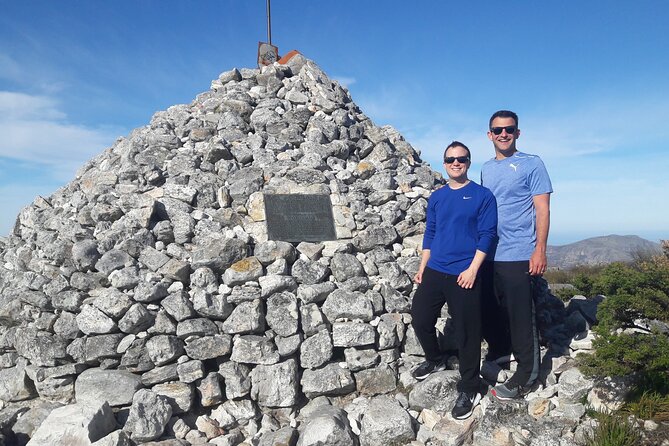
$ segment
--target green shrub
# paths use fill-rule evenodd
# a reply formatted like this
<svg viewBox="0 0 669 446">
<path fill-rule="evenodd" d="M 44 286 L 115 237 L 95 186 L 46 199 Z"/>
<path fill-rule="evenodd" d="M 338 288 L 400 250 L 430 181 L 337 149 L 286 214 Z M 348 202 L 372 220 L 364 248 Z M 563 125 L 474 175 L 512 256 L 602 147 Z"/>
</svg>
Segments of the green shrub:
<svg viewBox="0 0 669 446">
<path fill-rule="evenodd" d="M 579 356 L 584 373 L 597 376 L 619 376 L 635 373 L 641 375 L 669 370 L 669 337 L 656 329 L 648 329 L 647 322 L 653 320 L 669 323 L 669 259 L 663 256 L 650 259 L 644 259 L 634 264 L 613 263 L 604 268 L 601 272 L 593 277 L 581 276 L 576 277 L 575 286 L 591 294 L 602 294 L 608 297 L 599 304 L 597 316 L 600 323 L 593 329 L 598 336 L 593 342 L 594 354 Z"/>
</svg>

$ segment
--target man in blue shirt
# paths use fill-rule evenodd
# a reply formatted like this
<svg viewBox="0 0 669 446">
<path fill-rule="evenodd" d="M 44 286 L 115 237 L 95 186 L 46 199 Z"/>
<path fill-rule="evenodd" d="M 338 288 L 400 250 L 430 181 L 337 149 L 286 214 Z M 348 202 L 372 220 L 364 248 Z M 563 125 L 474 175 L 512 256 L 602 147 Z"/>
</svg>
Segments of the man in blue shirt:
<svg viewBox="0 0 669 446">
<path fill-rule="evenodd" d="M 460 142 L 454 141 L 447 148 L 444 154 L 444 167 L 449 178 L 448 184 L 432 193 L 428 202 L 426 224 L 421 262 L 414 281 L 420 285 L 412 300 L 412 323 L 417 337 L 425 353 L 426 361 L 417 367 L 412 374 L 417 379 L 424 379 L 431 373 L 445 369 L 445 358 L 439 349 L 436 334 L 435 325 L 442 308 L 446 302 L 453 322 L 458 351 L 460 378 L 458 385 L 459 394 L 451 413 L 455 419 L 464 419 L 470 416 L 481 398 L 480 364 L 481 350 L 481 282 L 478 278 L 479 270 L 488 252 L 493 248 L 496 237 L 497 208 L 494 196 L 489 190 L 469 180 L 467 174 L 471 161 L 469 149 Z"/>
<path fill-rule="evenodd" d="M 485 280 L 482 302 L 483 326 L 483 335 L 489 346 L 488 359 L 494 359 L 512 352 L 517 362 L 517 370 L 508 381 L 493 388 L 492 394 L 503 401 L 521 397 L 528 391 L 537 379 L 539 370 L 539 349 L 532 291 L 533 277 L 543 275 L 547 266 L 546 251 L 549 226 L 551 182 L 543 163 L 538 156 L 519 152 L 515 146 L 520 133 L 517 114 L 506 109 L 493 114 L 489 122 L 488 136 L 495 148 L 495 157 L 482 165 L 481 184 L 492 191 L 497 201 L 498 211 L 498 245 L 483 269 Z"/>
</svg>

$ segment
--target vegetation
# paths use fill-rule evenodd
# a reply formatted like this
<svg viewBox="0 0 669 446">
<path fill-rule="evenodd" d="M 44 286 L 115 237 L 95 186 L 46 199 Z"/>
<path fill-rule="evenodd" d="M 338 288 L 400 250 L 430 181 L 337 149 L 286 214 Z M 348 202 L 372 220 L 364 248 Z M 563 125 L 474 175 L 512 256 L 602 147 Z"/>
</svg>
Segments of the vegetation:
<svg viewBox="0 0 669 446">
<path fill-rule="evenodd" d="M 597 314 L 598 324 L 592 327 L 597 336 L 593 342 L 594 354 L 579 356 L 580 368 L 585 373 L 596 377 L 633 375 L 636 383 L 626 397 L 626 402 L 620 411 L 613 413 L 602 413 L 589 409 L 585 413 L 598 420 L 598 425 L 586 438 L 586 446 L 628 446 L 646 444 L 659 444 L 667 435 L 666 423 L 661 422 L 669 420 L 669 243 L 664 243 L 664 255 L 655 256 L 639 253 L 631 263 L 615 263 L 603 266 L 580 267 L 569 270 L 550 271 L 545 276 L 549 283 L 561 283 L 573 285 L 575 289 L 564 288 L 557 291 L 557 295 L 566 302 L 576 293 L 588 296 L 603 295 L 607 297 L 599 304 Z M 643 438 L 639 427 L 632 419 L 660 421 L 660 427 L 655 431 L 646 433 L 647 438 Z"/>
<path fill-rule="evenodd" d="M 620 413 L 601 416 L 599 428 L 588 444 L 594 446 L 641 444 L 633 435 L 632 428 L 622 416 L 631 414 L 641 419 L 669 420 L 669 245 L 662 256 L 637 255 L 632 263 L 614 263 L 600 267 L 583 267 L 575 270 L 552 272 L 547 277 L 551 283 L 571 283 L 578 293 L 588 296 L 601 295 L 607 296 L 599 305 L 597 314 L 598 324 L 592 328 L 597 335 L 593 343 L 594 355 L 579 355 L 580 367 L 584 373 L 597 377 L 634 375 L 636 383 Z"/>
<path fill-rule="evenodd" d="M 596 353 L 582 359 L 582 365 L 585 372 L 596 376 L 619 376 L 635 373 L 642 377 L 647 374 L 664 373 L 667 380 L 666 372 L 669 368 L 669 336 L 661 331 L 669 325 L 669 257 L 659 256 L 629 264 L 615 263 L 607 266 L 598 274 L 593 277 L 577 276 L 574 285 L 589 295 L 600 294 L 607 296 L 598 308 L 598 325 L 593 329 L 598 336 L 593 343 Z"/>
<path fill-rule="evenodd" d="M 638 430 L 629 420 L 618 414 L 598 413 L 596 417 L 598 421 L 598 425 L 591 434 L 586 437 L 586 446 L 636 446 L 642 443 L 642 438 Z"/>
</svg>

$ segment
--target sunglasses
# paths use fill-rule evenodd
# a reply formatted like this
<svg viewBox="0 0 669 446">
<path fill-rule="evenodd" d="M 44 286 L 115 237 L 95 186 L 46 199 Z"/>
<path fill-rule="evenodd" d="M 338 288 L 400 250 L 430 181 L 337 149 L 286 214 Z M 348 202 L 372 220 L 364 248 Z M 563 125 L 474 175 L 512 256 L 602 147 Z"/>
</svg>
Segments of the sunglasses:
<svg viewBox="0 0 669 446">
<path fill-rule="evenodd" d="M 458 162 L 463 164 L 469 161 L 470 160 L 468 156 L 459 156 L 457 157 L 448 157 L 444 158 L 444 162 L 447 164 L 451 164 L 455 161 L 457 160 Z"/>
<path fill-rule="evenodd" d="M 505 130 L 507 134 L 512 134 L 516 132 L 517 128 L 516 126 L 507 126 L 505 127 L 493 127 L 489 130 L 494 134 L 497 135 L 501 134 L 503 130 Z"/>
</svg>

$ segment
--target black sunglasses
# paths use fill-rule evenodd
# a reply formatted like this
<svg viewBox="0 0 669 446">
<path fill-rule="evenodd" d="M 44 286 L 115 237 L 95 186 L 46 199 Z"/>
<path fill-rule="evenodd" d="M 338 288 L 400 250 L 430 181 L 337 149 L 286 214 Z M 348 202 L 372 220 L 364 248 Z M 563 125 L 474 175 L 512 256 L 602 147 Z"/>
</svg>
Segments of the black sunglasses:
<svg viewBox="0 0 669 446">
<path fill-rule="evenodd" d="M 447 164 L 451 164 L 456 160 L 460 163 L 464 164 L 465 163 L 469 161 L 471 159 L 467 156 L 459 156 L 457 157 L 448 157 L 444 158 L 444 162 Z"/>
<path fill-rule="evenodd" d="M 500 135 L 501 134 L 503 130 L 505 130 L 507 134 L 512 134 L 516 132 L 517 128 L 516 126 L 508 126 L 504 127 L 491 127 L 490 131 L 494 134 L 496 135 Z"/>
</svg>

